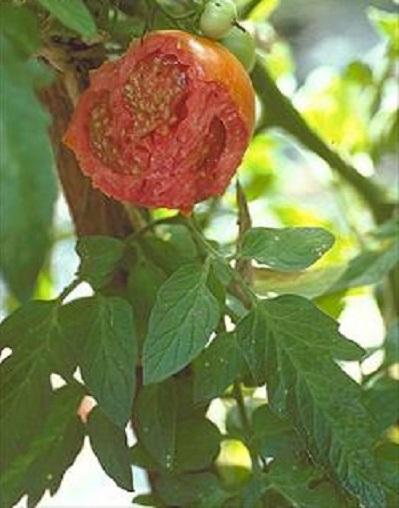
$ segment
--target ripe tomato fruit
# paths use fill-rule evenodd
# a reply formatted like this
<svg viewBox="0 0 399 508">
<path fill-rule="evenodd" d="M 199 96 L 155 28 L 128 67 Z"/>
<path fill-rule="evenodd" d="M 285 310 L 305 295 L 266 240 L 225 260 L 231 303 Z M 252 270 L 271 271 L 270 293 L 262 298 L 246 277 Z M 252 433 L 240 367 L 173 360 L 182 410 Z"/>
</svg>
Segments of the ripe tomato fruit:
<svg viewBox="0 0 399 508">
<path fill-rule="evenodd" d="M 255 42 L 250 33 L 240 26 L 233 26 L 226 35 L 220 41 L 225 47 L 231 51 L 242 64 L 248 72 L 251 72 L 254 66 L 256 59 L 256 55 L 255 48 L 256 50 Z"/>
<path fill-rule="evenodd" d="M 233 0 L 209 0 L 205 5 L 204 9 L 200 18 L 200 29 L 205 36 L 215 39 L 219 39 L 227 34 L 232 27 L 237 18 L 237 11 L 236 6 Z"/>
<path fill-rule="evenodd" d="M 209 197 L 222 194 L 239 165 L 251 137 L 254 120 L 254 90 L 245 69 L 229 51 L 216 42 L 180 31 L 161 31 L 148 34 L 143 41 L 136 41 L 119 60 L 105 63 L 91 75 L 91 85 L 81 96 L 63 141 L 75 152 L 83 172 L 91 178 L 93 185 L 109 196 L 119 200 L 150 208 L 165 207 L 190 212 L 194 204 Z"/>
</svg>

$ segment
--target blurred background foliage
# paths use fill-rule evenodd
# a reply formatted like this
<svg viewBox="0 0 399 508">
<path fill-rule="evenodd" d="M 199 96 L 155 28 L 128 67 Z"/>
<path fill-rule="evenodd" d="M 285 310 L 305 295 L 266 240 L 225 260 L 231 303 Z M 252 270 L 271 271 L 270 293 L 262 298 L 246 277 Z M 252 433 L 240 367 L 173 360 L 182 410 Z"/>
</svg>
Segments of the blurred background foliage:
<svg viewBox="0 0 399 508">
<path fill-rule="evenodd" d="M 237 0 L 238 6 L 245 15 L 245 25 L 255 36 L 259 53 L 281 91 L 286 94 L 316 132 L 361 174 L 384 185 L 392 202 L 398 199 L 398 106 L 397 67 L 399 52 L 398 21 L 395 1 L 372 0 Z M 378 305 L 381 292 L 386 291 L 382 285 L 375 291 L 368 283 L 376 284 L 397 261 L 397 246 L 390 252 L 392 232 L 396 231 L 394 221 L 376 231 L 372 213 L 357 193 L 320 158 L 302 146 L 282 129 L 273 128 L 256 133 L 237 174 L 246 193 L 254 226 L 323 226 L 336 236 L 334 248 L 308 271 L 293 276 L 259 269 L 253 282 L 260 294 L 295 292 L 316 299 L 319 306 L 340 321 L 344 333 L 358 342 L 370 352 L 362 367 L 346 366 L 353 377 L 368 376 L 389 366 L 394 377 L 399 378 L 397 324 L 386 331 L 384 309 Z M 33 297 L 47 299 L 55 297 L 72 279 L 79 263 L 72 224 L 63 196 L 58 195 L 51 246 L 37 282 Z M 145 27 L 140 16 L 140 3 L 121 0 L 111 2 L 115 8 L 109 13 L 106 2 L 87 0 L 86 4 L 95 15 L 97 27 L 110 34 L 108 48 L 110 53 L 124 47 L 133 36 L 140 36 Z M 224 196 L 198 205 L 196 211 L 207 235 L 225 244 L 227 251 L 237 236 L 235 189 L 233 183 Z M 248 468 L 247 452 L 241 443 L 232 439 L 224 444 L 219 463 Z M 362 255 L 359 272 L 352 277 L 352 288 L 336 286 L 351 260 Z M 2 281 L 0 308 L 3 317 L 20 304 Z M 46 18 L 41 21 L 48 33 L 63 31 L 62 25 L 53 18 Z M 234 415 L 226 401 L 228 416 L 225 424 L 234 436 Z M 154 219 L 171 215 L 170 211 L 158 210 L 153 213 Z M 57 496 L 45 505 L 58 506 L 63 498 Z M 398 432 L 392 429 L 390 439 L 399 444 Z M 83 284 L 79 289 L 82 296 L 91 290 Z M 217 405 L 213 409 L 215 419 L 221 417 Z M 162 20 L 164 27 L 169 22 L 166 15 Z M 121 500 L 130 495 L 120 491 Z M 177 9 L 173 1 L 167 8 Z M 256 395 L 251 403 L 256 407 Z M 78 481 L 79 469 L 74 472 Z"/>
</svg>

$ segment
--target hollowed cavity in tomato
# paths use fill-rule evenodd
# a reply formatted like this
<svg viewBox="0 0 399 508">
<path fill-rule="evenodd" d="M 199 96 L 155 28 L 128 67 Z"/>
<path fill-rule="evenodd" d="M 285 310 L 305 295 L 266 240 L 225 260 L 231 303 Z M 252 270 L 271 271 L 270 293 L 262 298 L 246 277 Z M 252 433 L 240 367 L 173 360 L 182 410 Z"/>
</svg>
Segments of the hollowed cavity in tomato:
<svg viewBox="0 0 399 508">
<path fill-rule="evenodd" d="M 106 64 L 93 74 L 90 87 L 82 96 L 66 136 L 66 141 L 78 157 L 83 172 L 91 178 L 94 185 L 112 198 L 151 208 L 164 207 L 189 211 L 195 203 L 223 192 L 238 166 L 250 138 L 253 121 L 253 90 L 239 63 L 221 46 L 210 46 L 208 41 L 173 31 L 152 34 L 134 46 L 118 61 Z"/>
<path fill-rule="evenodd" d="M 124 99 L 129 107 L 133 118 L 133 128 L 132 132 L 136 138 L 141 138 L 160 128 L 162 133 L 167 134 L 169 126 L 173 125 L 178 119 L 177 113 L 183 102 L 186 93 L 187 81 L 184 66 L 180 65 L 175 55 L 156 55 L 149 55 L 135 66 L 123 88 Z"/>
</svg>

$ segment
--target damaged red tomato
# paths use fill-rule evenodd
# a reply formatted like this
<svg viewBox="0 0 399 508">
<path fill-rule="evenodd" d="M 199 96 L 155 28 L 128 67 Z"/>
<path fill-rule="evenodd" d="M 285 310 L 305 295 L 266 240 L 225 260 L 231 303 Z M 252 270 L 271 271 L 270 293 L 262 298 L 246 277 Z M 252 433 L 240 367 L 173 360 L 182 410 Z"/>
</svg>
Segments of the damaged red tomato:
<svg viewBox="0 0 399 508">
<path fill-rule="evenodd" d="M 254 92 L 250 79 L 239 61 L 226 49 L 216 42 L 180 31 L 161 31 L 148 34 L 143 41 L 135 42 L 119 60 L 105 63 L 92 74 L 90 87 L 81 96 L 64 141 L 75 153 L 83 172 L 90 177 L 94 186 L 115 199 L 150 208 L 165 207 L 189 212 L 194 204 L 209 197 L 222 194 L 238 167 L 251 137 L 254 120 Z"/>
</svg>

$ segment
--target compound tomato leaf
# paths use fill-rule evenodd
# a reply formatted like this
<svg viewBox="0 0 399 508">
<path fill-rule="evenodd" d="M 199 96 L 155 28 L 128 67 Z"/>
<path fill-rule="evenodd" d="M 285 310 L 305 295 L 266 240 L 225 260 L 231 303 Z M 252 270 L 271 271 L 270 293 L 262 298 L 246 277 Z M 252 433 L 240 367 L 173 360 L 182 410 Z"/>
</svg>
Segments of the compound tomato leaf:
<svg viewBox="0 0 399 508">
<path fill-rule="evenodd" d="M 141 443 L 137 443 L 130 448 L 130 461 L 134 466 L 139 467 L 148 471 L 155 471 L 159 469 L 159 465 L 146 449 Z"/>
<path fill-rule="evenodd" d="M 131 413 L 136 377 L 135 370 L 137 347 L 131 306 L 124 300 L 116 297 L 104 297 L 99 295 L 94 297 L 79 299 L 64 306 L 60 312 L 60 321 L 63 331 L 71 340 L 75 349 L 84 382 L 100 406 L 113 422 L 120 426 L 124 427 Z"/>
<path fill-rule="evenodd" d="M 392 442 L 384 442 L 378 446 L 376 450 L 376 457 L 381 473 L 384 486 L 389 492 L 396 495 L 396 500 L 399 500 L 399 477 L 398 473 L 399 461 L 399 444 Z"/>
<path fill-rule="evenodd" d="M 0 99 L 2 106 L 2 142 L 0 197 L 0 241 L 2 246 L 0 264 L 6 284 L 20 301 L 28 300 L 32 295 L 38 273 L 42 267 L 49 247 L 54 203 L 57 194 L 55 176 L 53 171 L 54 163 L 48 136 L 49 116 L 43 109 L 35 93 L 34 87 L 48 74 L 43 66 L 34 64 L 30 61 L 20 61 L 14 47 L 7 38 L 0 34 L 1 52 L 2 56 L 1 67 L 2 82 Z"/>
<path fill-rule="evenodd" d="M 334 245 L 334 236 L 327 231 L 321 228 L 284 228 L 280 229 L 259 227 L 248 230 L 244 236 L 240 256 L 246 258 L 252 258 L 261 264 L 265 264 L 274 269 L 282 271 L 296 271 L 305 269 L 314 263 L 327 251 Z"/>
<path fill-rule="evenodd" d="M 365 404 L 374 418 L 374 424 L 377 436 L 381 438 L 385 431 L 399 421 L 399 403 L 398 399 L 399 389 L 399 381 L 387 376 L 378 377 L 376 379 L 372 379 L 368 384 L 367 389 L 363 392 Z"/>
<path fill-rule="evenodd" d="M 320 484 L 315 488 L 310 485 L 312 480 L 320 478 L 321 472 L 311 467 L 302 465 L 298 463 L 276 461 L 272 465 L 269 472 L 265 477 L 267 484 L 280 493 L 289 503 L 298 508 L 344 508 L 346 505 L 345 498 L 336 491 L 330 483 L 325 482 Z"/>
<path fill-rule="evenodd" d="M 140 443 L 143 445 L 150 455 L 161 467 L 167 470 L 171 470 L 173 466 L 174 446 L 176 435 L 176 428 L 179 412 L 179 403 L 177 387 L 173 378 L 164 383 L 146 386 L 139 392 L 136 404 L 136 411 L 138 426 L 137 430 Z"/>
<path fill-rule="evenodd" d="M 135 506 L 161 507 L 163 508 L 163 504 L 159 497 L 155 494 L 140 494 L 136 496 L 132 500 Z"/>
<path fill-rule="evenodd" d="M 39 3 L 53 15 L 64 25 L 68 28 L 77 32 L 84 37 L 93 37 L 96 33 L 96 26 L 93 18 L 90 12 L 87 8 L 82 0 L 68 0 L 68 3 L 64 0 L 38 0 Z"/>
<path fill-rule="evenodd" d="M 90 442 L 92 448 L 105 472 L 115 481 L 118 486 L 128 491 L 133 491 L 133 483 L 130 453 L 127 443 L 126 435 L 125 431 L 111 422 L 98 406 L 90 412 L 87 425 Z"/>
<path fill-rule="evenodd" d="M 243 368 L 244 360 L 241 352 L 238 347 L 235 334 L 231 333 L 222 333 L 215 338 L 212 342 L 200 355 L 194 362 L 194 400 L 201 400 L 211 399 L 221 395 L 226 389 L 238 376 Z"/>
<path fill-rule="evenodd" d="M 364 350 L 354 342 L 344 337 L 338 330 L 338 323 L 326 314 L 322 312 L 310 301 L 299 296 L 289 295 L 284 295 L 272 301 L 285 303 L 277 308 L 283 312 L 285 330 L 287 334 L 300 337 L 306 337 L 309 345 L 335 359 L 350 361 L 360 360 L 364 354 Z M 265 379 L 265 367 L 267 343 L 264 336 L 269 327 L 269 318 L 261 305 L 250 312 L 241 320 L 237 330 L 238 343 L 246 360 L 255 381 L 261 384 Z"/>
<path fill-rule="evenodd" d="M 203 349 L 217 325 L 220 317 L 219 303 L 206 286 L 207 272 L 196 264 L 188 264 L 176 271 L 161 287 L 158 293 L 156 301 L 151 313 L 148 333 L 144 345 L 143 354 L 144 384 L 160 382 L 183 368 Z"/>
<path fill-rule="evenodd" d="M 6 347 L 11 347 L 14 353 L 32 359 L 33 364 L 39 357 L 47 367 L 48 372 L 56 372 L 67 378 L 71 377 L 76 367 L 77 363 L 71 346 L 62 332 L 58 317 L 59 304 L 55 301 L 44 301 L 36 300 L 27 303 L 6 318 L 0 325 L 0 350 Z"/>
<path fill-rule="evenodd" d="M 48 410 L 51 393 L 50 378 L 50 373 L 42 357 L 34 353 L 30 356 L 14 354 L 4 360 L 0 365 L 0 428 L 1 452 L 0 464 L 2 470 L 7 468 L 15 458 L 25 453 L 29 446 L 31 441 L 41 430 Z"/>
<path fill-rule="evenodd" d="M 73 463 L 83 444 L 84 432 L 82 425 L 76 414 L 77 408 L 84 393 L 80 385 L 74 384 L 60 389 L 52 394 L 50 408 L 38 431 L 33 438 L 24 454 L 17 457 L 8 467 L 2 476 L 0 483 L 2 495 L 2 503 L 6 506 L 12 506 L 24 494 L 28 494 L 28 506 L 35 506 L 48 488 L 53 492 L 59 487 L 65 472 Z"/>
<path fill-rule="evenodd" d="M 384 344 L 385 353 L 384 364 L 389 366 L 396 363 L 399 363 L 399 318 L 390 325 L 387 331 Z"/>
<path fill-rule="evenodd" d="M 198 508 L 218 508 L 224 505 L 225 501 L 233 497 L 234 493 L 225 491 L 222 487 L 219 480 L 216 475 L 209 473 L 197 473 L 195 474 L 186 474 L 178 476 L 171 476 L 167 475 L 161 476 L 157 479 L 156 484 L 157 491 L 162 500 L 169 506 L 198 506 Z"/>
<path fill-rule="evenodd" d="M 175 380 L 171 379 L 164 383 L 144 387 L 138 396 L 137 407 L 138 435 L 141 444 L 152 458 L 158 463 L 160 469 L 172 473 L 176 473 L 201 469 L 209 465 L 218 453 L 221 436 L 219 431 L 215 425 L 195 411 L 189 412 L 183 396 L 182 388 Z"/>
<path fill-rule="evenodd" d="M 374 438 L 370 415 L 361 400 L 362 396 L 361 388 L 339 368 L 334 361 L 337 356 L 342 358 L 342 353 L 346 353 L 345 341 L 338 333 L 334 321 L 323 314 L 309 302 L 298 296 L 283 296 L 262 303 L 238 324 L 238 339 L 250 368 L 255 376 L 261 375 L 262 360 L 271 408 L 280 416 L 289 419 L 305 441 L 316 463 L 328 468 L 344 488 L 359 498 L 364 506 L 370 508 L 385 507 L 385 500 L 372 452 Z"/>
<path fill-rule="evenodd" d="M 125 244 L 116 238 L 104 236 L 89 236 L 79 238 L 77 243 L 76 250 L 81 260 L 78 272 L 78 277 L 87 282 L 95 289 L 97 289 L 104 285 L 123 257 L 125 249 Z"/>
<path fill-rule="evenodd" d="M 292 459 L 295 455 L 304 450 L 304 443 L 298 434 L 287 419 L 280 418 L 272 412 L 268 405 L 262 405 L 255 410 L 252 416 L 252 427 L 253 433 L 252 444 L 265 459 L 272 458 L 276 459 L 285 458 Z"/>
<path fill-rule="evenodd" d="M 166 277 L 162 270 L 146 256 L 142 254 L 141 250 L 138 250 L 138 258 L 130 270 L 128 280 L 128 294 L 129 300 L 132 306 L 138 330 L 139 339 L 141 345 L 147 333 L 148 321 L 150 313 L 156 299 L 157 292 L 164 281 Z"/>
<path fill-rule="evenodd" d="M 204 417 L 202 418 L 193 417 L 185 420 L 181 420 L 178 425 L 176 434 L 175 453 L 173 468 L 175 472 L 183 472 L 200 470 L 210 465 L 218 453 L 220 447 L 221 435 L 217 427 L 210 421 Z"/>
</svg>

